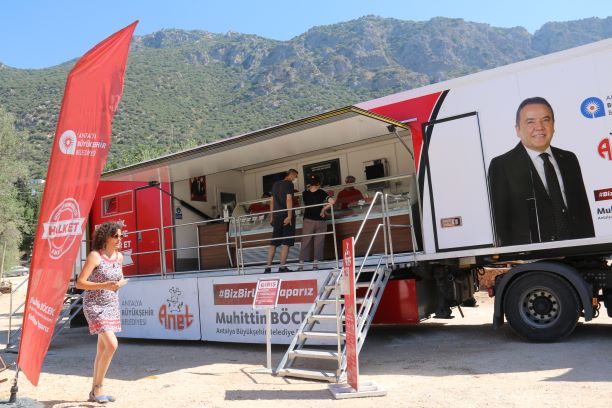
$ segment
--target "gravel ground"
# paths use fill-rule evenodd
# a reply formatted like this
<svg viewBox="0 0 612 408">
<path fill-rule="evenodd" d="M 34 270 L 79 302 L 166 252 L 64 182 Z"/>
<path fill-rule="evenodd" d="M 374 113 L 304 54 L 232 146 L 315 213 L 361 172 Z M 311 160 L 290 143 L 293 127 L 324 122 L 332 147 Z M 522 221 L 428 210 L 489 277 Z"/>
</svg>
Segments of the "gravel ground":
<svg viewBox="0 0 612 408">
<path fill-rule="evenodd" d="M 479 307 L 463 309 L 465 316 L 449 320 L 431 320 L 415 326 L 373 327 L 360 356 L 361 379 L 374 381 L 387 390 L 386 397 L 334 400 L 325 383 L 281 378 L 255 372 L 266 362 L 265 346 L 223 343 L 179 342 L 122 339 L 106 381 L 106 389 L 118 399 L 109 407 L 281 407 L 290 405 L 300 407 L 371 407 L 377 405 L 389 407 L 576 407 L 609 407 L 612 399 L 612 320 L 605 315 L 592 322 L 579 325 L 573 335 L 563 342 L 552 344 L 536 344 L 524 342 L 507 327 L 493 331 L 491 323 L 493 301 L 480 292 L 477 297 Z M 44 365 L 39 386 L 33 388 L 22 375 L 19 381 L 18 407 L 90 407 L 98 405 L 86 402 L 95 348 L 95 338 L 87 334 L 86 328 L 68 329 L 53 343 Z M 0 341 L 6 338 L 8 295 L 0 295 Z M 0 399 L 8 399 L 11 381 L 0 384 Z M 273 365 L 282 358 L 286 347 L 273 347 Z M 2 357 L 10 363 L 16 355 L 4 353 Z M 0 377 L 13 379 L 14 373 L 4 371 Z"/>
</svg>

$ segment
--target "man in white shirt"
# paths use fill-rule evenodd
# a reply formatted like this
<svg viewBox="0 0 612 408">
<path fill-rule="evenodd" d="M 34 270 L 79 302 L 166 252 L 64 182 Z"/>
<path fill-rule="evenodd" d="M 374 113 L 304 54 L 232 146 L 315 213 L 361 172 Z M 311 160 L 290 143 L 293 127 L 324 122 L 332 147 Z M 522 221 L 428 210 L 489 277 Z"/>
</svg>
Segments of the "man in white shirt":
<svg viewBox="0 0 612 408">
<path fill-rule="evenodd" d="M 493 159 L 490 164 L 488 174 L 497 240 L 499 246 L 523 244 L 590 237 L 595 236 L 591 213 L 578 160 L 572 152 L 550 146 L 554 132 L 554 111 L 546 99 L 534 96 L 523 101 L 517 109 L 515 130 L 520 141 L 515 148 Z"/>
</svg>

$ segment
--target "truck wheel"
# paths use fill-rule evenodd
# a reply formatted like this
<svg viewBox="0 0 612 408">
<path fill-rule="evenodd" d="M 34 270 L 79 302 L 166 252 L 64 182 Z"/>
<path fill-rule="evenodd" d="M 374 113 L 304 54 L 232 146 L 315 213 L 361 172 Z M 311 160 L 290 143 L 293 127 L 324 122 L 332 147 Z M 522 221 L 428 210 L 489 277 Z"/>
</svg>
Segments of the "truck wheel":
<svg viewBox="0 0 612 408">
<path fill-rule="evenodd" d="M 537 272 L 530 272 L 514 281 L 506 292 L 504 300 L 504 309 L 507 321 L 513 329 L 520 335 L 531 341 L 540 342 L 554 342 L 567 336 L 575 329 L 581 310 L 580 303 L 576 293 L 572 286 L 563 279 L 552 274 Z"/>
</svg>

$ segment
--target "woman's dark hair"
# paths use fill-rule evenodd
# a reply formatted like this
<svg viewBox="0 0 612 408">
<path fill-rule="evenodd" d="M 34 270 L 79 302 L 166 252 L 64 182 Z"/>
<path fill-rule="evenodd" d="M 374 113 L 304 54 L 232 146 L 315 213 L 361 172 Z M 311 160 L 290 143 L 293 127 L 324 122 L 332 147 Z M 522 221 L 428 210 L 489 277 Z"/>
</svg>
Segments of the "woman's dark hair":
<svg viewBox="0 0 612 408">
<path fill-rule="evenodd" d="M 308 184 L 311 185 L 319 186 L 321 184 L 320 179 L 319 177 L 315 175 L 311 175 L 308 180 Z"/>
<path fill-rule="evenodd" d="M 100 225 L 96 229 L 94 233 L 92 245 L 92 249 L 98 251 L 104 249 L 107 239 L 117 233 L 117 231 L 121 229 L 121 225 L 116 222 L 106 222 Z"/>
</svg>

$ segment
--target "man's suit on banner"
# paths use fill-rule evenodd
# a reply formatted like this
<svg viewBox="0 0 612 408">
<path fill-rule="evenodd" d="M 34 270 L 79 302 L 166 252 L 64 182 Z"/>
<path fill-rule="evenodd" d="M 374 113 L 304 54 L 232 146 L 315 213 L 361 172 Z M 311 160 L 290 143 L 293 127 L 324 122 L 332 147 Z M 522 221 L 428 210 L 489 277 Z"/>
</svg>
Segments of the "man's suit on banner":
<svg viewBox="0 0 612 408">
<path fill-rule="evenodd" d="M 567 235 L 561 237 L 555 224 L 553 203 L 532 161 L 523 144 L 519 142 L 516 147 L 502 155 L 496 157 L 491 161 L 488 174 L 497 240 L 498 245 L 502 246 L 591 237 L 595 235 L 591 213 L 578 160 L 574 153 L 551 146 L 552 153 L 558 165 L 563 182 L 567 204 Z"/>
</svg>

